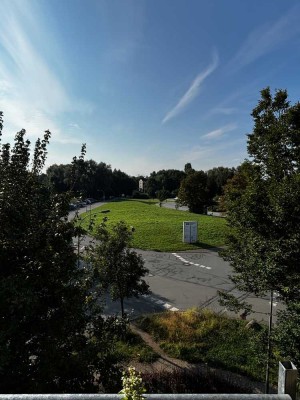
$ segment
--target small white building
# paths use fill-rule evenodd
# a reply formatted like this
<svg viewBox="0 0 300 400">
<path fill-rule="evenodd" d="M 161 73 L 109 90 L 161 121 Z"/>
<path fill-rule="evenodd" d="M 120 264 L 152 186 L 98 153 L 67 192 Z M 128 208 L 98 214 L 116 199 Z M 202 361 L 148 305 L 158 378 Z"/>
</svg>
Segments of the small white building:
<svg viewBox="0 0 300 400">
<path fill-rule="evenodd" d="M 139 191 L 142 192 L 144 191 L 144 182 L 141 178 L 139 181 Z"/>
</svg>

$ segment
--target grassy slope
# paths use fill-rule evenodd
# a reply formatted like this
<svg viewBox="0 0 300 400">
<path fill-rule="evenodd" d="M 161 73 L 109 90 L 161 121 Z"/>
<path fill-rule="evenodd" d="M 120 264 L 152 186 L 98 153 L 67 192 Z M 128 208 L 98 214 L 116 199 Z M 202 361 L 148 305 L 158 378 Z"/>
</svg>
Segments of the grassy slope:
<svg viewBox="0 0 300 400">
<path fill-rule="evenodd" d="M 196 312 L 192 310 L 188 310 L 184 312 L 176 313 L 168 312 L 141 317 L 137 322 L 138 326 L 152 335 L 164 350 L 171 356 L 185 360 L 193 363 L 204 362 L 211 366 L 214 366 L 248 375 L 253 378 L 259 380 L 263 380 L 265 372 L 266 338 L 266 327 L 258 325 L 253 329 L 246 328 L 247 321 L 238 320 L 219 315 L 207 310 Z M 277 366 L 278 362 L 272 359 L 271 372 L 271 376 L 272 380 L 276 381 L 277 375 Z"/>
<path fill-rule="evenodd" d="M 224 245 L 224 235 L 226 228 L 226 223 L 225 219 L 195 214 L 183 211 L 174 210 L 158 207 L 154 201 L 136 200 L 125 200 L 123 201 L 111 202 L 101 207 L 92 210 L 92 215 L 96 214 L 96 224 L 100 222 L 105 215 L 109 217 L 108 225 L 122 220 L 135 228 L 133 247 L 147 250 L 166 251 L 175 251 L 196 249 L 200 247 L 216 247 Z M 198 243 L 194 244 L 188 244 L 182 243 L 182 225 L 183 221 L 198 221 Z M 109 209 L 110 213 L 101 215 L 100 211 Z M 89 217 L 87 218 L 82 225 L 87 227 Z"/>
</svg>

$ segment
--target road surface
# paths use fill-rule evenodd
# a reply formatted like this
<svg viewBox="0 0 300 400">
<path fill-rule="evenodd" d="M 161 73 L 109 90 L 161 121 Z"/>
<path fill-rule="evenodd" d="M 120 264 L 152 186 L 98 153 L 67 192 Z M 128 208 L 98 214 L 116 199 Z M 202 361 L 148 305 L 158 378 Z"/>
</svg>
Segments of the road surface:
<svg viewBox="0 0 300 400">
<path fill-rule="evenodd" d="M 200 249 L 191 251 L 172 253 L 136 250 L 143 258 L 149 273 L 145 279 L 150 286 L 151 295 L 125 300 L 125 311 L 132 319 L 142 314 L 162 311 L 167 309 L 172 311 L 183 310 L 193 307 L 208 308 L 221 313 L 227 311 L 219 305 L 217 291 L 222 290 L 232 293 L 241 299 L 250 302 L 253 306 L 254 312 L 247 319 L 254 318 L 259 321 L 268 321 L 270 305 L 268 298 L 257 298 L 237 291 L 228 276 L 233 272 L 231 266 L 220 257 L 217 249 Z M 111 302 L 107 295 L 105 313 L 120 313 L 120 307 L 118 302 Z M 81 251 L 89 243 L 90 238 L 85 236 L 80 243 Z M 275 300 L 274 305 L 274 313 L 283 307 Z M 91 206 L 91 210 L 96 207 L 105 203 L 96 203 Z M 85 212 L 85 208 L 78 211 Z"/>
</svg>

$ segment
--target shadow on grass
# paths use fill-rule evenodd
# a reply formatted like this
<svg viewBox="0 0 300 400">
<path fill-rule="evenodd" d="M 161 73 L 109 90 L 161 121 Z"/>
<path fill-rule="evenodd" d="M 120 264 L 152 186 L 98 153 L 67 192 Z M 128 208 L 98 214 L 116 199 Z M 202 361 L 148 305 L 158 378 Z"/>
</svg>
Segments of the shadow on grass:
<svg viewBox="0 0 300 400">
<path fill-rule="evenodd" d="M 199 250 L 203 249 L 218 253 L 225 249 L 222 247 L 213 246 L 203 242 L 196 242 L 194 243 L 190 243 L 191 246 L 193 246 L 193 249 L 185 250 L 182 251 L 192 251 Z"/>
<path fill-rule="evenodd" d="M 124 202 L 129 201 L 136 202 L 140 202 L 147 205 L 153 205 L 157 204 L 157 202 L 150 199 L 149 200 L 145 199 L 146 200 L 141 199 L 125 198 L 116 198 L 109 201 L 112 202 Z"/>
</svg>

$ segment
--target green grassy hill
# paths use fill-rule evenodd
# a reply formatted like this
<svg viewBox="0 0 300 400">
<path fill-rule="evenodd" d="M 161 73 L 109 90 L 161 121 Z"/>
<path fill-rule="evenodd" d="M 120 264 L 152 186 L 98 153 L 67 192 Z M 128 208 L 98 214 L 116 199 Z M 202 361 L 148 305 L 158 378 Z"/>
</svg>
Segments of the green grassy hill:
<svg viewBox="0 0 300 400">
<path fill-rule="evenodd" d="M 203 247 L 218 247 L 224 245 L 224 236 L 227 228 L 225 219 L 202 215 L 194 214 L 187 211 L 183 211 L 168 209 L 162 207 L 158 207 L 156 201 L 146 200 L 126 200 L 111 202 L 92 210 L 92 215 L 96 215 L 96 224 L 101 222 L 105 214 L 108 218 L 108 226 L 122 220 L 135 228 L 133 247 L 146 250 L 167 251 L 191 250 Z M 182 242 L 182 229 L 183 221 L 198 221 L 198 243 L 192 244 L 186 244 Z M 89 217 L 82 222 L 82 226 L 87 228 Z M 102 214 L 101 211 L 110 209 L 110 213 Z M 82 214 L 83 219 L 86 214 Z"/>
</svg>

